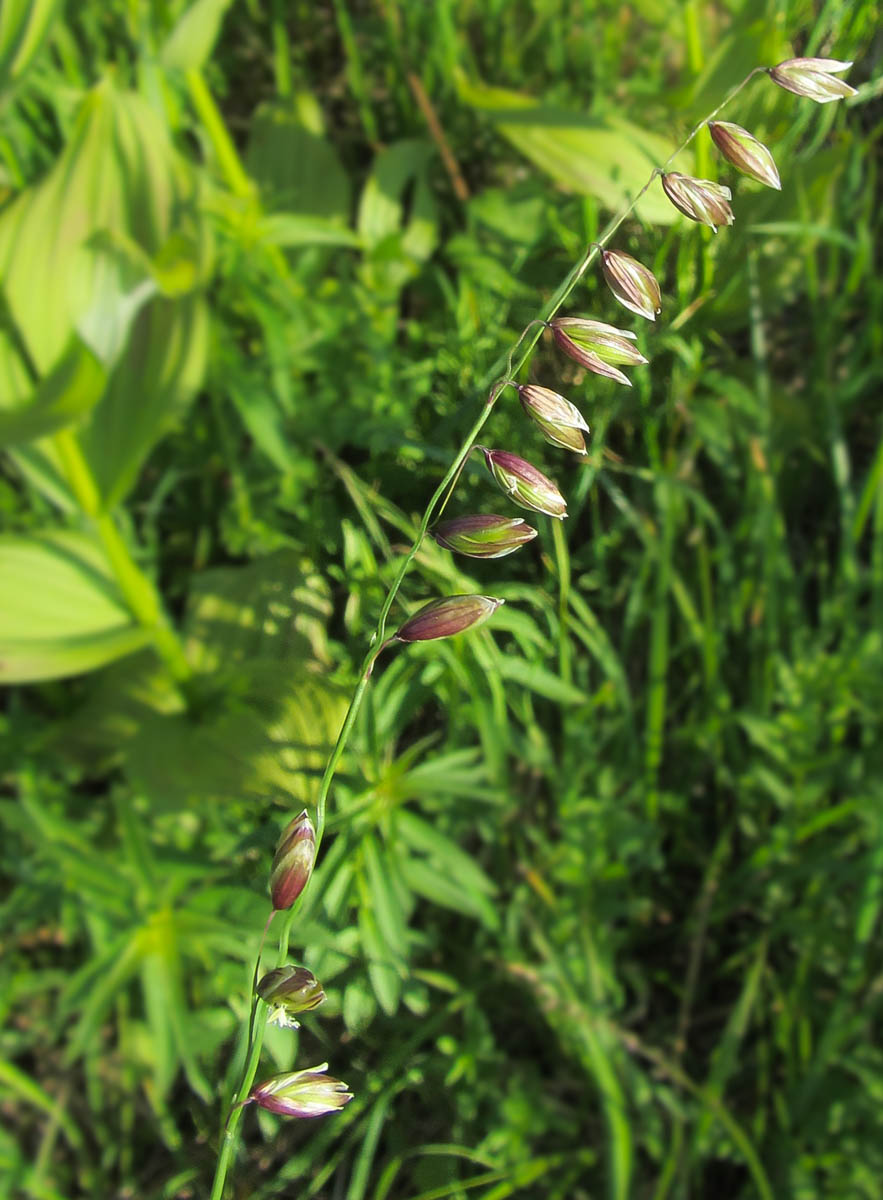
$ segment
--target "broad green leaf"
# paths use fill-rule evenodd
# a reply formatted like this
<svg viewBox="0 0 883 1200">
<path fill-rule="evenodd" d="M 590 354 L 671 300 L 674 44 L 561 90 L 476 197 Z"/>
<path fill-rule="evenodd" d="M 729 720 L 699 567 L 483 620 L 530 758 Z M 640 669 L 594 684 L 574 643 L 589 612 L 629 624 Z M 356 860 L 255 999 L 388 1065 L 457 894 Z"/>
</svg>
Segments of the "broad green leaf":
<svg viewBox="0 0 883 1200">
<path fill-rule="evenodd" d="M 104 394 L 81 433 L 81 443 L 108 508 L 122 500 L 137 478 L 137 474 L 156 441 L 175 424 L 197 392 L 205 374 L 209 344 L 209 311 L 200 295 L 190 295 L 174 301 L 158 298 L 145 307 L 135 319 L 126 352 L 111 375 Z"/>
<path fill-rule="evenodd" d="M 192 576 L 188 610 L 187 630 L 194 664 L 202 671 L 213 671 L 232 662 L 247 662 L 257 657 L 311 656 L 318 662 L 330 662 L 325 629 L 332 612 L 327 583 L 298 553 L 283 549 L 244 566 L 213 568 Z"/>
<path fill-rule="evenodd" d="M 269 210 L 285 210 L 286 215 L 318 218 L 318 223 L 344 230 L 349 226 L 351 197 L 349 179 L 332 144 L 317 132 L 305 127 L 302 106 L 280 101 L 260 106 L 253 118 L 246 158 L 247 168 L 260 187 L 263 201 Z M 279 244 L 308 244 L 304 242 L 280 242 Z"/>
<path fill-rule="evenodd" d="M 520 93 L 470 82 L 460 75 L 457 84 L 461 100 L 487 115 L 512 145 L 566 189 L 592 196 L 614 213 L 624 207 L 649 180 L 652 170 L 666 160 L 674 148 L 670 142 L 616 115 L 607 115 L 602 118 L 589 118 L 580 114 L 543 105 Z M 668 225 L 679 217 L 656 184 L 637 204 L 637 214 L 648 223 Z M 679 159 L 678 169 L 687 173 L 692 169 L 688 150 Z"/>
<path fill-rule="evenodd" d="M 150 258 L 158 251 L 170 233 L 173 211 L 194 199 L 194 184 L 176 158 L 166 131 L 151 108 L 138 96 L 103 82 L 85 96 L 69 144 L 44 180 L 21 193 L 0 216 L 0 274 L 9 308 L 38 372 L 47 373 L 65 350 L 79 318 L 93 303 L 96 289 L 104 285 L 104 276 L 95 279 L 81 248 L 98 232 L 119 232 L 134 240 Z"/>
<path fill-rule="evenodd" d="M 209 57 L 219 33 L 221 21 L 232 0 L 195 0 L 179 19 L 161 50 L 160 59 L 165 68 L 178 71 L 199 70 Z"/>
<path fill-rule="evenodd" d="M 147 301 L 156 295 L 171 299 L 188 295 L 207 281 L 210 259 L 208 239 L 203 239 L 204 246 L 183 232 L 171 233 L 152 260 L 139 244 L 120 231 L 103 231 L 94 235 L 81 248 L 80 259 L 83 271 L 91 276 L 95 284 L 91 303 L 76 319 L 78 333 L 104 363 L 110 365 L 116 362 L 125 348 L 133 322 Z"/>
<path fill-rule="evenodd" d="M 150 289 L 163 286 L 163 255 L 176 236 L 188 236 L 196 226 L 196 178 L 179 159 L 158 116 L 139 95 L 122 91 L 106 80 L 85 96 L 68 145 L 46 179 L 24 192 L 0 215 L 0 272 L 10 313 L 37 371 L 44 376 L 55 366 L 78 328 L 108 363 L 119 355 L 102 397 L 83 426 L 83 445 L 106 503 L 117 502 L 133 482 L 146 454 L 195 394 L 205 371 L 208 341 L 207 310 L 199 295 L 148 299 Z M 108 256 L 107 246 L 134 246 L 152 268 L 150 276 L 130 256 Z M 198 271 L 204 271 L 204 247 L 196 236 Z M 30 463 L 39 477 L 41 466 Z"/>
<path fill-rule="evenodd" d="M 121 762 L 132 783 L 158 806 L 177 811 L 196 803 L 230 803 L 276 795 L 288 805 L 313 803 L 320 775 L 344 717 L 349 695 L 321 672 L 326 659 L 325 626 L 329 602 L 323 586 L 295 553 L 279 552 L 246 567 L 220 568 L 195 575 L 189 613 L 184 626 L 187 654 L 196 672 L 194 683 L 200 702 L 186 714 L 180 697 L 150 654 L 111 668 L 92 680 L 78 711 L 64 726 L 57 745 L 68 754 L 85 763 Z"/>
<path fill-rule="evenodd" d="M 286 748 L 272 737 L 263 717 L 249 701 L 247 686 L 230 675 L 199 680 L 204 693 L 200 712 L 195 718 L 182 711 L 169 714 L 144 711 L 124 752 L 125 771 L 134 787 L 149 797 L 155 811 L 182 811 L 201 803 L 217 804 L 291 796 L 301 782 L 282 759 Z"/>
<path fill-rule="evenodd" d="M 284 550 L 245 567 L 211 569 L 194 578 L 185 630 L 188 656 L 196 669 L 201 701 L 196 716 L 168 706 L 166 694 L 147 691 L 124 752 L 127 774 L 157 804 L 180 810 L 197 801 L 219 801 L 273 795 L 301 804 L 312 803 L 320 774 L 342 723 L 349 696 L 316 669 L 327 659 L 325 627 L 329 606 L 325 585 L 296 554 Z M 118 731 L 119 719 L 112 692 L 107 699 L 110 709 L 100 723 Z"/>
<path fill-rule="evenodd" d="M 433 152 L 432 144 L 418 139 L 404 139 L 385 149 L 378 155 L 360 198 L 357 226 L 359 232 L 369 244 L 376 244 L 401 229 L 404 213 L 403 193 L 408 183 L 424 172 Z"/>
<path fill-rule="evenodd" d="M 39 535 L 0 537 L 0 682 L 9 683 L 61 677 L 85 671 L 143 647 L 149 639 L 145 631 L 135 625 L 98 546 L 87 535 L 69 531 L 51 531 Z"/>
<path fill-rule="evenodd" d="M 52 371 L 38 383 L 29 403 L 9 408 L 5 406 L 4 397 L 0 394 L 0 446 L 30 441 L 54 432 L 75 422 L 87 413 L 97 402 L 102 393 L 106 379 L 106 373 L 102 365 L 84 344 L 75 340 Z"/>
<path fill-rule="evenodd" d="M 0 7 L 0 96 L 20 80 L 46 40 L 61 5 L 61 0 L 4 0 Z"/>
<path fill-rule="evenodd" d="M 117 361 L 125 347 L 133 321 L 142 307 L 158 290 L 151 274 L 149 258 L 139 245 L 119 232 L 109 233 L 99 232 L 81 247 L 80 262 L 74 267 L 90 275 L 95 285 L 90 304 L 76 317 L 77 332 L 100 360 L 109 366 Z"/>
<path fill-rule="evenodd" d="M 5 330 L 0 327 L 0 410 L 11 410 L 25 406 L 32 397 L 33 387 L 33 377 L 26 364 L 15 339 Z"/>
<path fill-rule="evenodd" d="M 80 515 L 80 507 L 72 492 L 56 448 L 51 438 L 45 438 L 34 442 L 11 448 L 6 452 L 24 478 L 63 513 L 69 515 Z"/>
</svg>

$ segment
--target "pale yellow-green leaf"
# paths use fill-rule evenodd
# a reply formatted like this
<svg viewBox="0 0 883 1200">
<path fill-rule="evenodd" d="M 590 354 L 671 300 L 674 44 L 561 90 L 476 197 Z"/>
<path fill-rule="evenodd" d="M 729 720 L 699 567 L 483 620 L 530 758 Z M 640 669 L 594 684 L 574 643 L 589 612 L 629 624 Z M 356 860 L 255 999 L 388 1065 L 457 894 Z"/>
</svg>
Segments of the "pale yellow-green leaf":
<svg viewBox="0 0 883 1200">
<path fill-rule="evenodd" d="M 0 391 L 0 447 L 30 441 L 62 429 L 80 419 L 95 405 L 102 393 L 106 378 L 104 367 L 84 344 L 75 340 L 53 370 L 39 382 L 26 403 L 6 408 L 4 395 Z"/>
<path fill-rule="evenodd" d="M 132 324 L 138 312 L 158 290 L 151 271 L 150 259 L 137 243 L 120 231 L 100 231 L 81 246 L 78 259 L 74 260 L 74 273 L 81 271 L 93 280 L 94 286 L 89 303 L 76 316 L 77 333 L 100 360 L 109 366 L 116 363 L 125 348 Z"/>
<path fill-rule="evenodd" d="M 105 80 L 86 96 L 69 142 L 52 171 L 41 183 L 23 192 L 0 217 L 0 272 L 8 308 L 38 374 L 50 372 L 77 330 L 113 370 L 103 396 L 84 424 L 81 442 L 107 505 L 122 499 L 155 441 L 175 422 L 202 382 L 207 359 L 208 323 L 206 304 L 191 285 L 206 278 L 211 255 L 196 214 L 196 180 L 176 154 L 163 123 L 141 96 L 123 91 Z M 47 485 L 42 490 L 64 505 L 64 489 L 54 486 L 51 456 L 34 447 L 24 468 Z M 189 240 L 194 248 L 189 266 L 181 249 Z"/>
<path fill-rule="evenodd" d="M 148 635 L 135 625 L 111 575 L 100 547 L 86 534 L 58 530 L 30 536 L 0 536 L 0 683 L 22 682 L 74 675 L 144 647 Z"/>
<path fill-rule="evenodd" d="M 105 281 L 96 278 L 80 248 L 98 232 L 117 231 L 130 237 L 152 258 L 169 235 L 174 207 L 189 200 L 194 188 L 176 159 L 165 128 L 151 108 L 138 96 L 102 82 L 84 100 L 69 144 L 44 181 L 24 191 L 0 217 L 0 276 L 10 310 L 37 370 L 45 374 L 64 351 L 78 319 L 93 301 L 96 288 Z"/>
<path fill-rule="evenodd" d="M 359 232 L 369 244 L 376 244 L 389 235 L 398 232 L 402 225 L 404 213 L 403 193 L 409 181 L 424 171 L 432 155 L 432 146 L 427 142 L 416 139 L 405 139 L 386 148 L 377 156 L 360 198 L 357 225 Z"/>
<path fill-rule="evenodd" d="M 166 69 L 184 71 L 201 68 L 209 56 L 219 33 L 221 21 L 232 0 L 197 0 L 184 11 L 173 29 L 161 51 L 161 62 Z"/>
<path fill-rule="evenodd" d="M 158 297 L 141 310 L 134 320 L 126 352 L 113 371 L 104 394 L 83 429 L 81 440 L 95 478 L 108 506 L 120 501 L 136 479 L 140 467 L 158 438 L 177 422 L 202 382 L 207 364 L 209 341 L 209 316 L 206 302 L 198 293 L 171 300 Z"/>
<path fill-rule="evenodd" d="M 565 189 L 594 197 L 612 214 L 624 207 L 648 181 L 652 170 L 663 163 L 675 148 L 673 143 L 614 114 L 599 119 L 540 104 L 531 97 L 509 90 L 471 82 L 459 75 L 457 85 L 461 100 L 484 113 L 511 144 Z M 649 223 L 668 225 L 677 218 L 677 213 L 657 188 L 653 188 L 638 202 L 637 215 Z M 689 173 L 693 158 L 688 150 L 678 160 L 678 170 Z"/>
<path fill-rule="evenodd" d="M 79 511 L 79 507 L 65 475 L 63 466 L 51 436 L 34 442 L 11 448 L 5 452 L 25 479 L 64 514 L 73 515 Z"/>
</svg>

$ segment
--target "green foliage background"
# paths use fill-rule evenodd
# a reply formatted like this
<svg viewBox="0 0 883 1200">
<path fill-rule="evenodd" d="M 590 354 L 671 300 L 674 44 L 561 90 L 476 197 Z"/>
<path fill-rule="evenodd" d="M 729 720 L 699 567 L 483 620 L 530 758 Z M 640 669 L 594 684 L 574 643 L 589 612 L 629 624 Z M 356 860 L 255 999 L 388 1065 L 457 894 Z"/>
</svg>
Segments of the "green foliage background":
<svg viewBox="0 0 883 1200">
<path fill-rule="evenodd" d="M 222 1120 L 245 1050 L 242 1034 L 274 840 L 294 811 L 312 802 L 381 602 L 428 498 L 481 404 L 490 371 L 617 207 L 747 70 L 801 53 L 854 59 L 855 100 L 821 108 L 757 80 L 727 114 L 772 146 L 784 181 L 780 195 L 734 180 L 703 134 L 676 167 L 733 184 L 736 225 L 715 236 L 680 219 L 655 188 L 614 242 L 652 267 L 663 286 L 663 316 L 638 339 L 651 361 L 628 390 L 575 371 L 541 341 L 530 377 L 567 393 L 593 426 L 589 458 L 575 464 L 536 438 L 508 393 L 493 415 L 489 443 L 523 454 L 560 482 L 572 514 L 511 559 L 472 563 L 425 544 L 405 588 L 406 611 L 440 593 L 477 590 L 509 601 L 480 633 L 382 658 L 332 796 L 323 860 L 292 932 L 292 952 L 321 978 L 330 1000 L 300 1031 L 267 1033 L 267 1070 L 328 1060 L 357 1096 L 340 1115 L 301 1124 L 250 1112 L 230 1196 L 395 1198 L 879 1197 L 882 1177 L 879 918 L 883 895 L 883 299 L 879 271 L 880 37 L 874 3 L 522 0 L 4 0 L 0 12 L 0 661 L 0 787 L 3 954 L 0 964 L 0 1194 L 18 1198 L 206 1196 Z M 452 511 L 504 511 L 477 456 L 464 475 Z M 570 310 L 628 325 L 594 271 Z"/>
</svg>

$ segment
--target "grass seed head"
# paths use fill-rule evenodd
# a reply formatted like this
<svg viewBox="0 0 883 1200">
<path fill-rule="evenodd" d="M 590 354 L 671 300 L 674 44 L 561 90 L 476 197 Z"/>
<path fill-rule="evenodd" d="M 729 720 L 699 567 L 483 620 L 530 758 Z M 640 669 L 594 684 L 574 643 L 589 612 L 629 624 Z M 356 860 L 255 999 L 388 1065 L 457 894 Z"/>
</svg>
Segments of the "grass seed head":
<svg viewBox="0 0 883 1200">
<path fill-rule="evenodd" d="M 531 510 L 560 519 L 566 517 L 566 502 L 555 483 L 528 462 L 515 455 L 503 450 L 490 450 L 484 447 L 479 447 L 485 455 L 486 464 L 502 490 L 514 503 Z"/>
<path fill-rule="evenodd" d="M 780 177 L 771 153 L 767 147 L 738 125 L 728 122 L 710 122 L 708 128 L 714 142 L 721 154 L 738 170 L 768 187 L 781 190 Z"/>
<path fill-rule="evenodd" d="M 255 1086 L 249 1094 L 248 1102 L 257 1104 L 268 1111 L 290 1117 L 307 1118 L 323 1115 L 342 1109 L 352 1098 L 346 1084 L 325 1074 L 329 1064 L 325 1063 L 299 1071 L 278 1074 Z"/>
<path fill-rule="evenodd" d="M 276 911 L 286 910 L 292 906 L 306 886 L 312 873 L 316 852 L 315 831 L 306 809 L 291 821 L 279 839 L 271 868 L 270 889 L 273 906 Z"/>
<path fill-rule="evenodd" d="M 531 527 L 521 518 L 511 518 L 494 514 L 477 514 L 455 518 L 437 525 L 431 534 L 438 545 L 453 552 L 476 558 L 500 558 L 512 553 L 537 536 L 537 531 Z"/>
<path fill-rule="evenodd" d="M 518 386 L 519 397 L 526 415 L 537 425 L 547 442 L 582 455 L 586 453 L 585 441 L 582 431 L 589 432 L 589 428 L 582 415 L 576 407 L 564 397 L 550 389 L 534 385 Z"/>
<path fill-rule="evenodd" d="M 478 595 L 454 595 L 429 602 L 403 624 L 393 637 L 405 643 L 434 640 L 455 635 L 477 627 L 490 617 L 504 601 L 500 599 Z"/>
<path fill-rule="evenodd" d="M 312 972 L 305 968 L 292 965 L 287 965 L 268 971 L 256 985 L 256 994 L 273 1008 L 268 1021 L 296 1029 L 299 1025 L 293 1018 L 298 1013 L 313 1010 L 327 998 L 321 985 Z"/>
<path fill-rule="evenodd" d="M 659 285 L 652 273 L 636 259 L 624 252 L 602 250 L 602 271 L 606 281 L 616 299 L 626 308 L 650 320 L 655 320 L 655 315 L 661 311 L 661 295 Z"/>
<path fill-rule="evenodd" d="M 807 97 L 819 103 L 827 103 L 857 94 L 856 90 L 836 76 L 854 65 L 849 61 L 815 58 L 794 58 L 783 62 L 769 69 L 769 76 L 779 86 L 800 96 Z"/>
<path fill-rule="evenodd" d="M 663 188 L 671 203 L 684 215 L 693 220 L 708 225 L 715 233 L 719 226 L 733 224 L 734 218 L 729 202 L 733 198 L 730 189 L 711 181 L 698 179 L 675 172 L 664 172 L 661 178 Z"/>
</svg>

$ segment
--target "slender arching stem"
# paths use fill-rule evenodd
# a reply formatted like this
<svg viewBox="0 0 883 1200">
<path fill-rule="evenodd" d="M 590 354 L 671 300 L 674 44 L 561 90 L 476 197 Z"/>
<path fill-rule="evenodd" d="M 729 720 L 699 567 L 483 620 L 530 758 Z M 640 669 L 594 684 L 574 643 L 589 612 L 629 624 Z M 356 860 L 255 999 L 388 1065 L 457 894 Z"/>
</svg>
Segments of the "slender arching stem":
<svg viewBox="0 0 883 1200">
<path fill-rule="evenodd" d="M 384 646 L 389 615 L 405 577 L 432 523 L 445 507 L 497 399 L 505 387 L 512 384 L 528 361 L 544 329 L 567 301 L 595 258 L 630 215 L 656 179 L 695 138 L 701 129 L 719 113 L 756 75 L 767 72 L 767 67 L 757 67 L 731 90 L 720 104 L 694 127 L 661 168 L 654 167 L 646 182 L 625 208 L 610 221 L 597 241 L 588 246 L 583 256 L 571 270 L 537 317 L 531 320 L 520 333 L 512 349 L 501 355 L 479 385 L 480 391 L 488 391 L 488 398 L 447 471 L 429 501 L 420 522 L 414 541 L 403 558 L 383 603 L 369 650 L 362 664 L 358 683 L 321 781 L 317 803 L 317 849 L 324 832 L 328 796 L 333 778 L 361 706 L 375 660 Z"/>
<path fill-rule="evenodd" d="M 646 182 L 625 208 L 610 221 L 597 241 L 589 245 L 538 315 L 524 327 L 510 350 L 502 354 L 479 384 L 479 391 L 487 397 L 449 467 L 433 493 L 420 520 L 414 540 L 400 562 L 382 605 L 369 647 L 361 664 L 357 684 L 321 780 L 316 802 L 316 848 L 317 854 L 325 830 L 328 799 L 335 774 L 358 716 L 377 659 L 395 638 L 386 632 L 390 614 L 403 582 L 431 525 L 444 510 L 498 398 L 507 387 L 514 386 L 547 325 L 567 301 L 595 258 L 627 219 L 654 182 L 710 121 L 758 74 L 767 72 L 767 67 L 757 67 L 730 91 L 722 102 L 697 125 L 661 167 L 654 167 Z M 258 1064 L 263 1036 L 263 1026 L 259 1024 L 250 1040 L 250 1048 L 241 1083 L 227 1119 L 210 1200 L 222 1200 L 224 1184 L 235 1147 L 236 1129 Z M 303 893 L 287 916 L 280 938 L 279 962 L 286 958 L 291 925 Z"/>
</svg>

